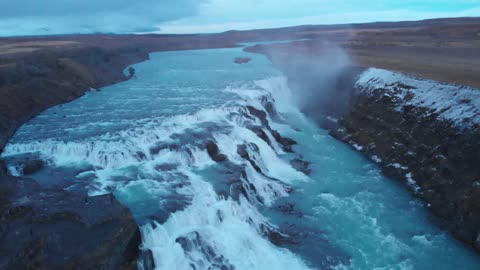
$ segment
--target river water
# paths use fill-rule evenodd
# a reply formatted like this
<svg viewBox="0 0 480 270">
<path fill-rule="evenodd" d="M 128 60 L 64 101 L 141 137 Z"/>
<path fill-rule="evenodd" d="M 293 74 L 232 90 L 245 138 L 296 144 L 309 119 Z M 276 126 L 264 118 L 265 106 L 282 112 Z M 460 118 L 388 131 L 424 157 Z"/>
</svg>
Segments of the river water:
<svg viewBox="0 0 480 270">
<path fill-rule="evenodd" d="M 75 192 L 87 192 L 92 195 L 113 192 L 120 201 L 130 208 L 141 228 L 143 239 L 142 249 L 151 249 L 157 269 L 480 269 L 480 258 L 470 249 L 459 243 L 433 223 L 425 205 L 413 197 L 403 186 L 381 175 L 378 167 L 347 146 L 335 140 L 295 107 L 285 78 L 264 56 L 246 53 L 241 48 L 153 53 L 150 60 L 133 66 L 137 70 L 135 79 L 90 92 L 78 100 L 49 109 L 20 128 L 1 155 L 9 161 L 11 174 L 22 175 L 22 167 L 18 160 L 35 157 L 45 160 L 49 166 L 31 176 L 45 186 L 59 186 Z M 289 162 L 294 159 L 310 162 L 311 175 L 307 175 L 295 169 Z M 275 137 L 275 131 L 298 142 L 291 153 Z M 209 155 L 206 145 L 216 146 L 225 161 L 215 162 Z M 239 65 L 232 60 L 240 56 L 253 58 L 250 63 Z M 265 119 L 259 111 L 268 112 Z"/>
</svg>

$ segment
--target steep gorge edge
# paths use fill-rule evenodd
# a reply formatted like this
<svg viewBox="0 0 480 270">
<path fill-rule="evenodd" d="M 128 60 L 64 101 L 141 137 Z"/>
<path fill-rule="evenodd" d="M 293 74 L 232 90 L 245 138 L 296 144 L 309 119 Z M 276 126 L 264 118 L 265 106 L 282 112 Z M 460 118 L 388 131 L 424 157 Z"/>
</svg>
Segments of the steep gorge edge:
<svg viewBox="0 0 480 270">
<path fill-rule="evenodd" d="M 128 208 L 124 206 L 112 195 L 89 197 L 85 194 L 79 194 L 65 191 L 60 188 L 45 188 L 39 185 L 32 179 L 9 176 L 4 164 L 0 164 L 0 221 L 0 248 L 3 254 L 0 258 L 0 268 L 37 268 L 42 269 L 50 267 L 62 268 L 107 269 L 136 269 L 141 241 L 140 231 Z M 108 50 L 97 47 L 87 47 L 62 51 L 40 51 L 15 59 L 16 63 L 14 68 L 0 72 L 2 110 L 0 114 L 0 150 L 4 147 L 8 140 L 21 125 L 48 108 L 71 101 L 82 96 L 88 91 L 129 79 L 134 76 L 133 72 L 126 77 L 122 71 L 128 66 L 148 59 L 148 51 L 135 48 L 123 48 L 116 50 Z"/>
<path fill-rule="evenodd" d="M 356 84 L 350 110 L 341 117 L 336 128 L 330 129 L 330 135 L 353 146 L 381 167 L 385 175 L 404 182 L 412 193 L 426 202 L 428 208 L 439 218 L 440 223 L 458 239 L 472 246 L 480 252 L 480 181 L 480 125 L 475 121 L 478 116 L 478 106 L 476 111 L 477 116 L 462 119 L 461 124 L 442 116 L 442 110 L 434 110 L 426 105 L 416 106 L 409 101 L 409 93 L 413 94 L 417 90 L 415 85 L 410 85 L 408 81 L 399 80 L 393 85 L 380 85 L 371 89 L 370 93 L 364 89 L 365 85 Z M 405 100 L 398 100 L 394 93 L 407 92 Z M 473 100 L 465 99 L 452 106 L 462 106 L 462 102 L 476 102 Z M 456 86 L 459 92 L 466 87 Z"/>
<path fill-rule="evenodd" d="M 434 222 L 447 230 L 455 237 L 480 252 L 480 125 L 476 117 L 462 119 L 462 125 L 441 117 L 442 111 L 435 111 L 426 107 L 409 105 L 408 101 L 399 108 L 399 101 L 394 99 L 388 90 L 409 92 L 417 88 L 400 80 L 390 85 L 375 88 L 374 94 L 367 94 L 363 86 L 356 83 L 360 75 L 368 68 L 356 66 L 340 67 L 341 72 L 328 79 L 330 90 L 321 90 L 324 96 L 316 96 L 316 101 L 303 111 L 318 122 L 319 126 L 328 130 L 330 135 L 352 146 L 366 157 L 379 165 L 385 175 L 401 182 L 417 197 L 423 200 L 435 217 Z M 318 57 L 307 58 L 297 57 L 293 53 L 284 60 L 285 56 L 260 46 L 247 47 L 244 51 L 265 54 L 287 78 L 294 94 L 303 91 L 316 91 L 325 86 L 311 82 L 322 76 L 316 62 Z M 296 70 L 291 68 L 289 62 L 294 58 Z M 449 85 L 461 90 L 469 87 L 458 85 Z M 470 100 L 460 100 L 454 107 L 464 102 L 473 102 Z M 448 84 L 430 81 L 440 86 Z M 327 105 L 331 107 L 326 109 L 321 105 Z M 335 69 L 335 62 L 330 68 Z M 419 81 L 427 80 L 414 78 Z"/>
</svg>

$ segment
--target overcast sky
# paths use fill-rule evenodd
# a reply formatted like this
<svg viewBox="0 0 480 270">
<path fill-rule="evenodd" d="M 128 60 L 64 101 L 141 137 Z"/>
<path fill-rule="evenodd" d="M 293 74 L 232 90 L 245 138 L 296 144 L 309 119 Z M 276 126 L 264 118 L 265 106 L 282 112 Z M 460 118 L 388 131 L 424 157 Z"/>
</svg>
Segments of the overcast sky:
<svg viewBox="0 0 480 270">
<path fill-rule="evenodd" d="M 156 32 L 163 33 L 201 33 L 264 28 L 310 24 L 325 24 L 412 20 L 443 17 L 480 16 L 480 0 L 372 0 L 368 1 L 354 0 L 0 0 L 0 36 L 103 32 L 116 33 Z"/>
</svg>

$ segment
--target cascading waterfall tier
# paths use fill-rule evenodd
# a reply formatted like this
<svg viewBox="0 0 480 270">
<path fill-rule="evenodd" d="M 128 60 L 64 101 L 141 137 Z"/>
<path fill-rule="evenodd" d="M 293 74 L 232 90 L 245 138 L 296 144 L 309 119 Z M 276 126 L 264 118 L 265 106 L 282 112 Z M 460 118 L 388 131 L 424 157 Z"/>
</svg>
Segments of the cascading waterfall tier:
<svg viewBox="0 0 480 270">
<path fill-rule="evenodd" d="M 223 91 L 237 94 L 238 100 L 228 102 L 220 107 L 203 109 L 193 114 L 176 115 L 167 118 L 151 119 L 139 127 L 72 142 L 49 140 L 10 144 L 5 148 L 4 157 L 34 153 L 58 166 L 76 166 L 86 168 L 75 176 L 79 179 L 87 178 L 95 183 L 89 190 L 92 195 L 115 191 L 120 198 L 135 205 L 137 192 L 146 192 L 148 197 L 159 199 L 158 208 L 146 213 L 133 212 L 144 222 L 142 229 L 144 243 L 142 249 L 151 251 L 156 267 L 160 269 L 264 269 L 271 266 L 277 269 L 308 268 L 302 260 L 286 249 L 278 248 L 269 241 L 269 234 L 276 233 L 276 227 L 263 217 L 256 207 L 269 206 L 276 199 L 287 196 L 293 190 L 289 184 L 295 181 L 307 181 L 307 176 L 293 168 L 280 156 L 291 150 L 292 141 L 284 138 L 270 126 L 272 118 L 281 119 L 281 112 L 292 108 L 284 101 L 279 107 L 273 95 L 279 95 L 279 99 L 286 98 L 288 89 L 285 79 L 281 77 L 275 77 L 239 87 L 229 87 Z M 21 166 L 11 166 L 11 173 L 21 174 Z M 166 209 L 173 211 L 161 214 Z M 220 160 L 214 156 L 222 155 Z"/>
</svg>

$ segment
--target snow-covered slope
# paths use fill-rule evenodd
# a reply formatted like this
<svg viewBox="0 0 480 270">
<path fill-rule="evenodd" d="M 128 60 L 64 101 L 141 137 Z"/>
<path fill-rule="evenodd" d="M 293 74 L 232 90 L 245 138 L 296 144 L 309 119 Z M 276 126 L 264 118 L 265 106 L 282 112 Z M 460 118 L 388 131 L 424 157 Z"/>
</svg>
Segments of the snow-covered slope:
<svg viewBox="0 0 480 270">
<path fill-rule="evenodd" d="M 435 81 L 420 79 L 396 72 L 374 68 L 370 68 L 360 75 L 356 83 L 356 87 L 362 91 L 370 95 L 381 94 L 377 91 L 383 91 L 383 95 L 390 98 L 396 104 L 399 111 L 408 105 L 427 109 L 427 115 L 437 114 L 440 119 L 449 120 L 458 127 L 467 128 L 480 123 L 480 89 L 476 89 L 463 86 L 442 83 Z"/>
</svg>

